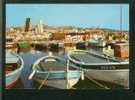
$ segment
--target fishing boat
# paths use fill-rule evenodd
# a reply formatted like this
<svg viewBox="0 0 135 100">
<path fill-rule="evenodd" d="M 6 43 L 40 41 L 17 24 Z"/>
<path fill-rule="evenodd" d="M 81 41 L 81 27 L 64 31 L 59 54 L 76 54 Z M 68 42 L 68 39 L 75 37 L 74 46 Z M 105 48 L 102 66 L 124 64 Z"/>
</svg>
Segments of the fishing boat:
<svg viewBox="0 0 135 100">
<path fill-rule="evenodd" d="M 68 53 L 68 58 L 70 62 L 74 65 L 77 65 L 73 67 L 78 68 L 80 69 L 81 67 L 84 71 L 87 77 L 102 81 L 114 83 L 125 87 L 128 88 L 129 86 L 129 61 L 124 59 L 117 58 L 109 56 L 107 56 L 107 55 L 92 51 L 91 49 L 91 51 L 81 50 L 74 50 Z"/>
<path fill-rule="evenodd" d="M 24 66 L 24 63 L 21 57 L 14 53 L 8 52 L 6 52 L 6 63 L 5 67 L 6 77 L 6 88 L 8 89 L 15 85 L 15 84 L 19 78 L 22 70 Z"/>
<path fill-rule="evenodd" d="M 33 70 L 29 77 L 29 79 L 33 79 L 38 82 L 44 85 L 45 85 L 56 88 L 63 89 L 69 89 L 73 87 L 79 80 L 81 75 L 83 76 L 83 75 L 82 71 L 78 70 L 77 70 L 69 65 L 69 61 L 67 61 L 67 63 L 61 58 L 57 56 L 52 56 L 54 55 L 49 54 L 49 56 L 45 56 L 39 59 L 35 62 L 33 66 Z M 46 82 L 44 81 L 45 79 L 46 81 Z"/>
</svg>

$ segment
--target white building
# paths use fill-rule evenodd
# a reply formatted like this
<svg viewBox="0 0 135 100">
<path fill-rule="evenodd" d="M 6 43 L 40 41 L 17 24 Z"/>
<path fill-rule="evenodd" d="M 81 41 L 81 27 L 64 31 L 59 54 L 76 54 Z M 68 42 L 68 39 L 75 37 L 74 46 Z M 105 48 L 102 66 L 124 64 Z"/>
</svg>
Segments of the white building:
<svg viewBox="0 0 135 100">
<path fill-rule="evenodd" d="M 37 24 L 36 29 L 36 33 L 43 33 L 44 31 L 44 25 L 42 20 L 40 20 Z"/>
</svg>

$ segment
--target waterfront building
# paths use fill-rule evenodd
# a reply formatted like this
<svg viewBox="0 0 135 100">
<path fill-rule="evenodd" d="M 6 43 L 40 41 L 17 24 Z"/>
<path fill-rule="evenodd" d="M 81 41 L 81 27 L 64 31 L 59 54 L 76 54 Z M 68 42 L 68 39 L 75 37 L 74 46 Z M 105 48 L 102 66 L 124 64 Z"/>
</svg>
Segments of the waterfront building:
<svg viewBox="0 0 135 100">
<path fill-rule="evenodd" d="M 13 27 L 12 27 L 10 28 L 9 29 L 9 33 L 14 33 L 14 31 L 15 31 Z"/>
<path fill-rule="evenodd" d="M 72 33 L 67 33 L 65 36 L 65 41 L 77 42 L 78 41 L 84 41 L 89 39 L 89 33 L 84 33 L 74 32 L 70 32 Z"/>
</svg>

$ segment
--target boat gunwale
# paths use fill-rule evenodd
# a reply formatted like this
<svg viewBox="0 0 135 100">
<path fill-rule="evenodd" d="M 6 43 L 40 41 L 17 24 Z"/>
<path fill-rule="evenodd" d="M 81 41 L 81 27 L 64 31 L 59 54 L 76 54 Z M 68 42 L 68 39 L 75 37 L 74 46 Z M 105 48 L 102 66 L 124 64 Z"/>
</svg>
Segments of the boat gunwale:
<svg viewBox="0 0 135 100">
<path fill-rule="evenodd" d="M 110 71 L 120 71 L 124 72 L 127 71 L 131 71 L 128 69 L 110 69 L 112 70 L 107 69 L 103 70 L 104 69 L 97 69 L 85 68 L 80 69 L 84 71 L 86 72 L 89 71 L 107 71 L 105 72 Z M 81 68 L 79 67 L 75 67 L 73 68 L 79 69 Z"/>
<path fill-rule="evenodd" d="M 63 70 L 51 71 L 38 71 L 38 70 L 35 72 L 39 73 L 43 74 L 41 73 L 45 74 L 50 73 L 52 74 L 55 73 L 61 73 L 59 72 L 64 73 L 66 72 Z M 74 70 L 68 70 L 71 72 L 80 72 L 82 71 Z"/>
<path fill-rule="evenodd" d="M 51 56 L 53 55 L 49 56 L 45 56 L 40 58 L 34 63 L 32 68 L 33 70 L 34 72 L 35 70 L 35 74 L 48 74 L 46 73 L 55 74 L 62 73 L 66 73 L 66 70 L 62 70 L 50 71 L 49 70 L 45 71 L 41 71 L 35 68 L 37 67 L 37 66 L 40 62 L 41 61 L 45 59 L 49 58 L 53 57 L 51 58 L 58 59 L 64 61 L 63 59 L 57 56 Z M 77 69 L 75 70 L 69 70 L 68 74 L 69 73 L 78 73 L 79 76 L 75 77 L 74 79 L 75 79 L 81 76 L 82 71 Z M 57 79 L 59 78 L 52 78 L 52 80 Z M 73 78 L 71 76 L 67 78 Z M 65 78 L 60 78 L 63 79 Z M 65 64 L 66 64 L 66 63 L 65 62 Z"/>
<path fill-rule="evenodd" d="M 74 50 L 70 51 L 67 55 L 69 60 L 70 60 L 74 63 L 87 66 L 91 66 L 96 65 L 96 66 L 109 65 L 128 65 L 130 63 L 128 61 L 122 62 L 116 62 L 102 63 L 87 63 L 75 60 L 71 57 L 71 54 L 74 52 L 79 52 L 88 53 L 92 53 L 90 51 L 78 50 Z M 105 57 L 104 56 L 104 58 L 105 58 Z"/>
<path fill-rule="evenodd" d="M 14 56 L 18 57 L 21 62 L 21 66 L 15 70 L 7 74 L 6 73 L 6 77 L 8 77 L 17 73 L 19 73 L 17 72 L 22 70 L 24 66 L 24 62 L 22 58 L 17 54 Z"/>
<path fill-rule="evenodd" d="M 76 69 L 80 69 L 84 71 L 87 71 L 87 70 L 93 70 L 94 72 L 95 70 L 100 70 L 100 71 L 121 71 L 122 70 L 122 71 L 126 71 L 130 69 L 128 67 L 127 68 L 125 67 L 124 68 L 119 68 L 119 67 L 118 68 L 113 66 L 110 68 L 110 69 L 107 68 L 107 70 L 105 66 L 103 66 L 104 68 L 101 68 L 102 66 L 101 67 L 97 65 L 96 65 L 96 69 L 95 66 L 90 65 L 88 67 L 82 67 L 87 65 L 78 65 L 79 67 L 76 67 L 77 65 L 75 63 L 71 61 L 72 62 L 72 67 L 76 68 Z M 113 69 L 112 67 L 114 67 Z M 107 67 L 109 67 L 107 66 Z M 123 66 L 123 65 L 122 65 Z"/>
<path fill-rule="evenodd" d="M 37 69 L 36 68 L 39 63 L 44 59 L 50 58 L 50 57 L 64 61 L 62 58 L 55 56 L 44 56 L 40 58 L 33 64 L 32 70 L 33 68 L 33 72 L 34 70 L 38 73 L 43 73 L 56 72 L 54 73 L 63 72 L 61 71 L 65 72 L 67 71 L 62 70 L 48 71 L 41 71 Z M 69 71 L 74 72 L 78 72 L 79 71 L 80 74 L 82 72 L 78 70 L 69 70 Z M 65 62 L 65 64 L 66 64 L 66 63 Z"/>
<path fill-rule="evenodd" d="M 61 60 L 64 60 L 59 57 L 53 56 L 44 56 L 40 58 L 33 64 L 33 65 L 32 69 L 35 70 L 37 70 L 36 67 L 43 59 L 52 58 L 50 57 Z"/>
<path fill-rule="evenodd" d="M 68 72 L 69 74 L 75 73 L 75 74 L 78 74 L 77 76 L 72 76 L 70 75 L 68 76 L 68 79 L 76 79 L 81 76 L 81 71 L 78 70 L 71 70 Z M 51 71 L 51 72 L 47 71 L 46 72 L 36 71 L 36 74 L 47 74 L 50 73 L 50 74 L 59 74 L 59 73 L 62 73 L 65 74 L 66 73 L 66 71 Z M 57 78 L 57 77 L 51 77 L 51 79 L 50 78 L 48 80 L 58 80 L 58 79 L 66 79 L 64 76 L 62 78 Z M 79 75 L 79 76 L 78 75 Z"/>
</svg>

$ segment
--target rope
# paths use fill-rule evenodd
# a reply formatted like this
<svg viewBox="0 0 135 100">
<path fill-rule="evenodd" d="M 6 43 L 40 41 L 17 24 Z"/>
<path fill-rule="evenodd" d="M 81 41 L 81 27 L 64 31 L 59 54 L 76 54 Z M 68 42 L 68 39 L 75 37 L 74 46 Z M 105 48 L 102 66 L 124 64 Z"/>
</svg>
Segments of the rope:
<svg viewBox="0 0 135 100">
<path fill-rule="evenodd" d="M 109 89 L 111 88 L 109 88 L 106 86 L 105 86 L 102 84 L 93 79 L 94 78 L 89 77 L 85 76 L 94 83 L 102 88 Z"/>
<path fill-rule="evenodd" d="M 40 86 L 39 85 L 38 89 L 42 89 L 41 88 L 45 83 L 47 83 L 47 79 L 50 73 L 50 70 L 47 75 L 44 79 Z"/>
</svg>

